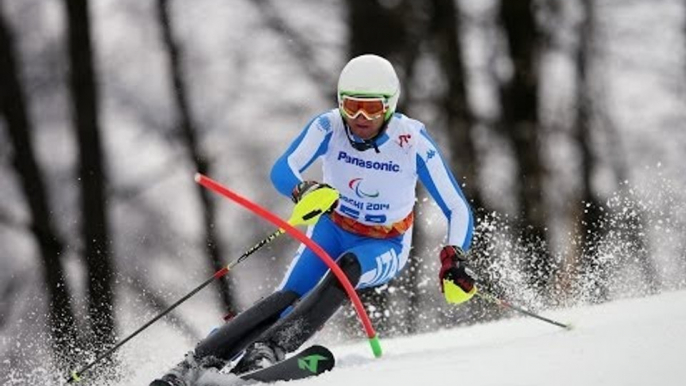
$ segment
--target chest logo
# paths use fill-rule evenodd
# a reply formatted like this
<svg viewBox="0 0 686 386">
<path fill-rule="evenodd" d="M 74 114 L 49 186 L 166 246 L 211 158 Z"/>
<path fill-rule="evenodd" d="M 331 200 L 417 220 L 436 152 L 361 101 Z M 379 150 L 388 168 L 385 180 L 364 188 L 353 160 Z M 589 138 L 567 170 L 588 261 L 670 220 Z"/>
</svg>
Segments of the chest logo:
<svg viewBox="0 0 686 386">
<path fill-rule="evenodd" d="M 411 135 L 409 134 L 398 135 L 398 142 L 400 147 L 403 148 L 405 144 L 409 144 L 409 140 L 411 137 Z"/>
<path fill-rule="evenodd" d="M 350 180 L 348 186 L 349 184 L 350 189 L 352 189 L 358 197 L 363 198 L 374 198 L 378 197 L 380 194 L 377 190 L 375 193 L 371 193 L 365 192 L 361 189 L 361 185 L 363 180 L 362 178 L 355 178 L 351 180 Z"/>
<path fill-rule="evenodd" d="M 401 171 L 400 165 L 395 163 L 391 160 L 392 161 L 375 161 L 367 160 L 360 158 L 352 156 L 343 151 L 340 151 L 337 157 L 337 161 L 356 166 L 361 168 L 373 170 L 386 171 L 394 173 L 399 173 Z"/>
</svg>

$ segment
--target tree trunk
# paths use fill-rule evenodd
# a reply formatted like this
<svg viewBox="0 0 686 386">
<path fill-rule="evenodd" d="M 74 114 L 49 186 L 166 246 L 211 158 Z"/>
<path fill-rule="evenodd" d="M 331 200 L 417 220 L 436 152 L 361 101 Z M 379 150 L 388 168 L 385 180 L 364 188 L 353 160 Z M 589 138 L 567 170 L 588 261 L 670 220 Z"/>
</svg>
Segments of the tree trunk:
<svg viewBox="0 0 686 386">
<path fill-rule="evenodd" d="M 579 28 L 579 47 L 576 59 L 577 77 L 577 115 L 575 125 L 576 140 L 580 150 L 582 161 L 582 200 L 580 229 L 582 236 L 582 248 L 579 258 L 579 270 L 582 274 L 580 278 L 586 286 L 593 289 L 594 296 L 591 300 L 597 302 L 603 302 L 610 299 L 610 283 L 612 274 L 622 265 L 636 264 L 644 279 L 647 293 L 656 293 L 660 286 L 659 276 L 651 258 L 645 236 L 645 211 L 640 204 L 640 199 L 627 192 L 628 198 L 625 204 L 632 207 L 635 216 L 622 217 L 622 221 L 608 221 L 607 217 L 613 209 L 603 204 L 596 194 L 592 186 L 592 175 L 597 163 L 592 144 L 593 122 L 595 112 L 593 107 L 599 104 L 593 94 L 593 87 L 597 82 L 589 73 L 589 62 L 594 57 L 593 42 L 596 37 L 596 3 L 591 0 L 582 0 L 584 18 Z M 623 182 L 629 178 L 624 163 L 617 154 L 621 140 L 608 119 L 603 126 L 607 132 L 609 143 L 615 144 L 613 153 L 617 187 L 621 189 Z M 617 258 L 620 262 L 614 264 L 602 261 L 600 248 L 603 240 L 611 233 L 622 235 L 615 242 L 621 245 L 622 251 Z M 616 210 L 628 210 L 627 205 Z"/>
<path fill-rule="evenodd" d="M 78 163 L 79 170 L 78 174 L 81 185 L 82 233 L 88 280 L 88 313 L 93 339 L 93 347 L 99 351 L 113 344 L 115 337 L 115 319 L 113 282 L 114 274 L 105 193 L 106 173 L 104 163 L 98 116 L 98 98 L 91 38 L 88 0 L 64 0 L 67 16 L 70 69 L 70 88 L 73 106 L 72 112 L 79 150 Z"/>
<path fill-rule="evenodd" d="M 603 205 L 597 198 L 592 185 L 592 178 L 596 165 L 596 161 L 592 147 L 592 108 L 593 104 L 592 89 L 592 83 L 589 72 L 589 61 L 592 56 L 592 47 L 594 36 L 595 22 L 593 1 L 583 0 L 582 4 L 585 12 L 584 18 L 579 27 L 579 46 L 576 57 L 577 80 L 576 93 L 576 106 L 577 112 L 574 124 L 575 128 L 575 137 L 581 156 L 581 203 L 578 211 L 581 215 L 579 227 L 581 236 L 581 242 L 579 256 L 580 268 L 582 272 L 592 272 L 598 270 L 598 244 L 604 232 L 601 223 L 603 219 Z M 603 299 L 608 299 L 608 292 L 607 283 L 599 281 L 593 285 L 598 289 L 599 297 Z"/>
<path fill-rule="evenodd" d="M 464 192 L 474 207 L 479 208 L 483 207 L 483 200 L 478 186 L 477 165 L 477 156 L 472 134 L 475 120 L 469 106 L 466 81 L 467 77 L 460 34 L 460 19 L 459 12 L 453 0 L 433 0 L 434 14 L 432 21 L 433 31 L 437 44 L 437 50 L 443 74 L 448 85 L 447 93 L 443 96 L 442 107 L 447 120 L 449 146 L 451 150 L 450 166 L 452 171 L 458 176 L 457 180 L 464 183 Z"/>
<path fill-rule="evenodd" d="M 539 43 L 539 34 L 533 12 L 533 0 L 501 0 L 500 19 L 505 31 L 513 68 L 513 76 L 501 89 L 503 128 L 512 145 L 515 154 L 519 180 L 517 196 L 522 216 L 522 223 L 520 227 L 521 239 L 528 261 L 526 268 L 530 280 L 530 284 L 544 296 L 547 292 L 547 287 L 553 272 L 553 265 L 547 247 L 546 220 L 548 216 L 543 194 L 545 171 L 541 161 L 540 150 L 540 126 L 538 118 L 538 87 L 539 77 L 537 65 L 537 50 Z"/>
<path fill-rule="evenodd" d="M 70 366 L 75 364 L 77 351 L 80 341 L 70 296 L 69 286 L 65 278 L 63 262 L 60 257 L 65 245 L 55 229 L 49 206 L 49 200 L 42 173 L 37 162 L 31 136 L 33 125 L 30 120 L 25 100 L 12 39 L 0 7 L 0 85 L 0 106 L 14 151 L 13 164 L 21 183 L 21 188 L 29 206 L 31 230 L 39 248 L 43 280 L 48 298 L 48 326 L 51 332 L 53 352 L 58 365 Z"/>
<path fill-rule="evenodd" d="M 174 89 L 174 96 L 179 116 L 179 132 L 196 170 L 203 174 L 209 174 L 209 163 L 198 143 L 196 135 L 197 129 L 191 116 L 191 110 L 188 100 L 188 93 L 183 82 L 183 74 L 181 56 L 178 45 L 174 38 L 172 23 L 169 13 L 169 0 L 158 0 L 157 5 L 159 22 L 162 29 L 162 37 L 168 56 L 168 63 Z M 215 206 L 209 191 L 198 184 L 196 188 L 203 207 L 204 243 L 205 249 L 209 259 L 210 269 L 214 272 L 218 271 L 226 265 L 223 259 L 224 254 L 221 249 L 215 226 L 216 214 Z M 230 274 L 217 281 L 217 289 L 225 312 L 235 312 L 235 303 L 232 293 L 233 286 L 230 279 Z"/>
<path fill-rule="evenodd" d="M 403 0 L 393 6 L 386 6 L 377 0 L 347 0 L 348 8 L 349 32 L 349 51 L 350 57 L 371 53 L 382 56 L 393 61 L 393 56 L 406 50 L 408 30 L 402 17 L 405 5 Z"/>
</svg>

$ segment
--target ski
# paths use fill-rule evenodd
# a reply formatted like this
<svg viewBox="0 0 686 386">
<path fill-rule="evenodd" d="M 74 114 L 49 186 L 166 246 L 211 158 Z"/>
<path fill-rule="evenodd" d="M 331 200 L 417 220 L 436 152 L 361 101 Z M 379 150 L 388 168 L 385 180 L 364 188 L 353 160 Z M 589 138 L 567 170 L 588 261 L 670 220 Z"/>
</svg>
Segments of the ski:
<svg viewBox="0 0 686 386">
<path fill-rule="evenodd" d="M 335 359 L 333 355 L 327 348 L 318 345 L 314 345 L 287 359 L 266 368 L 243 374 L 239 374 L 238 377 L 246 381 L 255 381 L 269 383 L 279 381 L 285 381 L 301 379 L 316 376 L 332 369 L 335 364 Z"/>
<path fill-rule="evenodd" d="M 282 361 L 265 368 L 241 374 L 229 374 L 208 370 L 203 372 L 193 380 L 186 379 L 177 381 L 158 379 L 153 381 L 149 386 L 175 386 L 179 385 L 188 386 L 236 386 L 258 382 L 267 383 L 295 380 L 317 376 L 332 369 L 335 363 L 334 355 L 326 348 L 315 344 Z"/>
</svg>

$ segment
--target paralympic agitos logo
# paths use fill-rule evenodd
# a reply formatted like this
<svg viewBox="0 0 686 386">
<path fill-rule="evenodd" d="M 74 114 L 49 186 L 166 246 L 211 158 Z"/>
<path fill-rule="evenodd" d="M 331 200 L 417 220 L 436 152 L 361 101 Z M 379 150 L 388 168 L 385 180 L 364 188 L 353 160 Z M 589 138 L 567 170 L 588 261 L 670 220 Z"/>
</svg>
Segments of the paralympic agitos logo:
<svg viewBox="0 0 686 386">
<path fill-rule="evenodd" d="M 380 194 L 378 191 L 371 193 L 363 191 L 360 186 L 363 180 L 362 178 L 355 178 L 351 180 L 350 180 L 348 184 L 348 185 L 355 193 L 358 197 L 363 198 L 375 198 L 379 196 Z"/>
</svg>

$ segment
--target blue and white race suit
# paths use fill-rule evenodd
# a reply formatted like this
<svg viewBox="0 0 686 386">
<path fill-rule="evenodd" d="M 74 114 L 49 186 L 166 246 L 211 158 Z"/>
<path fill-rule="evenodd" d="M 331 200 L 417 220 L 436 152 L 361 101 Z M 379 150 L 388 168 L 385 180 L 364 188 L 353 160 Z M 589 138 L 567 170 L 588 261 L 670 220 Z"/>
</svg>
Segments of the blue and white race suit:
<svg viewBox="0 0 686 386">
<path fill-rule="evenodd" d="M 470 245 L 473 231 L 473 217 L 469 206 L 453 175 L 447 167 L 439 150 L 421 122 L 397 113 L 390 119 L 386 131 L 376 142 L 379 152 L 374 150 L 358 151 L 350 144 L 344 122 L 338 110 L 334 109 L 315 117 L 276 162 L 271 173 L 272 182 L 279 192 L 290 198 L 292 190 L 302 179 L 301 173 L 320 157 L 323 162 L 323 181 L 341 192 L 339 204 L 335 210 L 337 214 L 366 226 L 391 226 L 411 215 L 416 198 L 416 183 L 418 178 L 442 210 L 448 221 L 448 244 L 458 246 L 467 251 Z M 362 273 L 356 288 L 365 288 L 384 284 L 397 275 L 407 262 L 411 244 L 412 231 L 411 227 L 401 234 L 390 238 L 377 238 L 351 232 L 342 228 L 328 216 L 323 216 L 316 224 L 308 229 L 308 235 L 335 259 L 349 252 L 354 253 L 360 264 Z M 311 250 L 301 245 L 281 285 L 281 289 L 292 290 L 302 296 L 311 290 L 329 269 Z"/>
</svg>

